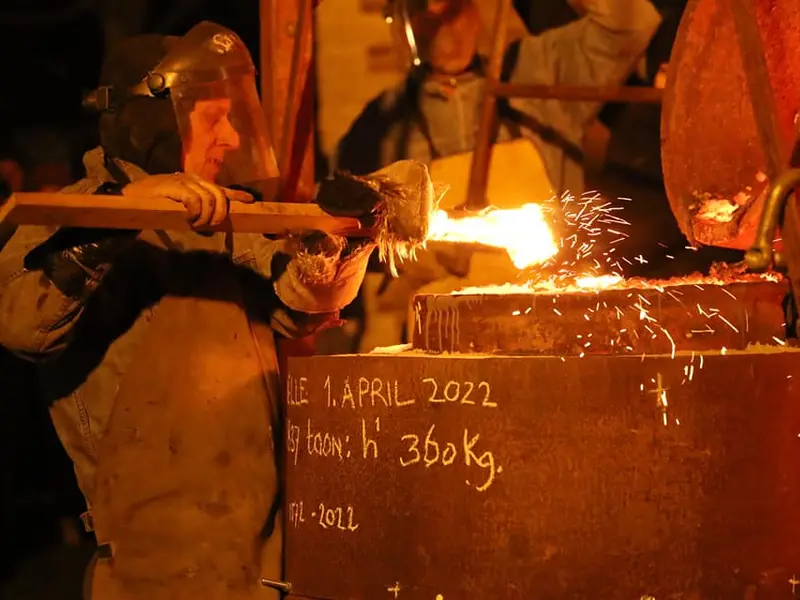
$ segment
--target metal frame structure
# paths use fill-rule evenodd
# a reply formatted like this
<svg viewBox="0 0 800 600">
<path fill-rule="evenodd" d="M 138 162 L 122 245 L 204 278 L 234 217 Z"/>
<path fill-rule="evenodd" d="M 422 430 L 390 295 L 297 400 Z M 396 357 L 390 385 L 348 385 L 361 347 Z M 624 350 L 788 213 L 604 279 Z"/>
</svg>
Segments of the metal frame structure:
<svg viewBox="0 0 800 600">
<path fill-rule="evenodd" d="M 526 98 L 559 99 L 565 101 L 586 101 L 640 103 L 660 103 L 663 95 L 660 89 L 628 86 L 607 86 L 601 87 L 562 85 L 533 85 L 504 83 L 500 81 L 510 13 L 513 9 L 513 0 L 499 0 L 493 28 L 493 38 L 490 57 L 486 72 L 487 84 L 484 93 L 469 182 L 468 193 L 465 209 L 479 210 L 487 206 L 486 192 L 492 153 L 492 135 L 495 125 L 497 99 L 501 97 L 508 98 Z"/>
</svg>

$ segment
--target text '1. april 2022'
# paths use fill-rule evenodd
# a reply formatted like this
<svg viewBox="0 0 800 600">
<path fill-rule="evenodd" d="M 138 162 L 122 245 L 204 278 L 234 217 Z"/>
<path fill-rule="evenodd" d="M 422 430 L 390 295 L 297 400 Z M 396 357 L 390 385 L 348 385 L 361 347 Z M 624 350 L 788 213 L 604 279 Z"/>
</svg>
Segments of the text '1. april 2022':
<svg viewBox="0 0 800 600">
<path fill-rule="evenodd" d="M 307 459 L 333 461 L 343 467 L 350 461 L 371 461 L 378 468 L 418 469 L 431 473 L 462 469 L 466 486 L 485 493 L 495 482 L 504 469 L 480 429 L 485 422 L 475 411 L 497 411 L 499 402 L 492 395 L 491 384 L 486 381 L 473 381 L 465 378 L 442 381 L 432 377 L 422 377 L 411 383 L 379 377 L 337 378 L 328 375 L 317 378 L 289 377 L 287 383 L 287 403 L 289 407 L 286 437 L 287 458 L 296 466 Z"/>
</svg>

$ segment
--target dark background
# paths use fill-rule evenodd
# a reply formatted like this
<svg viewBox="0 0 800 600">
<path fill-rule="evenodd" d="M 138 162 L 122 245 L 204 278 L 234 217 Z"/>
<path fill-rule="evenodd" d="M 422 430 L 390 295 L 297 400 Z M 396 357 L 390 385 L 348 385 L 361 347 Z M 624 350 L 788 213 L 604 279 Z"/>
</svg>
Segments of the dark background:
<svg viewBox="0 0 800 600">
<path fill-rule="evenodd" d="M 236 30 L 248 45 L 257 64 L 259 55 L 258 0 L 221 2 L 209 0 L 61 0 L 5 0 L 0 11 L 2 82 L 0 97 L 0 158 L 14 158 L 24 170 L 23 189 L 34 190 L 49 186 L 60 187 L 82 176 L 81 155 L 96 144 L 95 117 L 82 113 L 81 95 L 95 86 L 105 48 L 123 36 L 146 32 L 180 35 L 200 20 L 212 20 Z M 35 372 L 0 349 L 0 470 L 2 485 L 0 503 L 0 597 L 5 599 L 80 598 L 82 570 L 92 551 L 91 537 L 78 531 L 77 517 L 85 507 L 75 484 L 71 466 L 54 433 L 45 408 L 37 402 L 32 383 Z M 662 224 L 669 220 L 660 179 L 658 106 L 619 106 L 606 108 L 601 118 L 613 131 L 610 156 L 612 176 L 635 182 L 661 200 L 653 201 Z M 575 16 L 563 0 L 516 0 L 517 9 L 534 32 L 562 24 Z M 651 47 L 649 61 L 653 66 L 667 60 L 684 0 L 661 0 L 657 3 L 666 21 Z M 664 225 L 665 236 L 680 239 L 673 225 Z"/>
</svg>

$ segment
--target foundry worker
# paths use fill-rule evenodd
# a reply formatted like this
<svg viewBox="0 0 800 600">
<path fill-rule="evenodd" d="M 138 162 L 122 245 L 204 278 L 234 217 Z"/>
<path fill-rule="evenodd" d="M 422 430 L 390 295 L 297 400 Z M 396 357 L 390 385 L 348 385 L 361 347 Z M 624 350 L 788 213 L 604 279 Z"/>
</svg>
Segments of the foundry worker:
<svg viewBox="0 0 800 600">
<path fill-rule="evenodd" d="M 95 600 L 167 600 L 276 598 L 278 593 L 260 585 L 260 577 L 276 580 L 281 577 L 280 514 L 277 461 L 282 436 L 274 333 L 286 336 L 305 335 L 337 318 L 338 311 L 355 297 L 375 243 L 316 233 L 274 241 L 259 235 L 188 232 L 85 230 L 20 227 L 0 256 L 0 344 L 35 363 L 57 432 L 72 461 L 89 510 L 84 518 L 96 535 L 100 549 L 86 584 Z M 85 155 L 86 177 L 63 192 L 169 198 L 184 205 L 194 229 L 223 222 L 231 203 L 270 198 L 278 173 L 255 86 L 254 67 L 246 47 L 233 32 L 205 21 L 182 37 L 138 36 L 123 42 L 103 65 L 100 88 L 86 101 L 100 110 L 100 147 Z M 425 166 L 407 162 L 399 168 L 423 190 L 432 188 Z M 382 210 L 380 187 L 377 183 L 357 199 L 366 212 Z M 357 214 L 347 197 L 332 203 Z M 329 199 L 337 190 L 323 185 L 318 192 Z"/>
<path fill-rule="evenodd" d="M 389 0 L 387 14 L 399 45 L 412 67 L 401 86 L 383 93 L 368 104 L 340 142 L 335 158 L 335 167 L 355 173 L 368 173 L 397 160 L 409 158 L 426 162 L 473 150 L 485 80 L 483 76 L 484 61 L 488 54 L 498 0 Z M 509 42 L 504 68 L 504 79 L 512 83 L 553 85 L 604 86 L 623 84 L 643 56 L 660 23 L 661 17 L 649 0 L 567 0 L 582 18 L 532 37 L 512 6 L 507 38 Z M 599 103 L 536 99 L 511 99 L 508 107 L 501 107 L 501 123 L 496 142 L 522 136 L 531 139 L 541 155 L 553 191 L 558 194 L 568 191 L 577 195 L 583 191 L 582 170 L 579 161 L 584 128 L 602 107 Z"/>
<path fill-rule="evenodd" d="M 333 163 L 337 168 L 363 174 L 399 159 L 410 158 L 431 164 L 432 177 L 445 185 L 460 180 L 455 197 L 445 195 L 445 209 L 462 203 L 477 132 L 484 85 L 484 62 L 489 53 L 497 0 L 388 0 L 387 18 L 412 69 L 399 87 L 383 93 L 368 104 L 340 142 Z M 568 0 L 580 16 L 578 20 L 532 37 L 512 6 L 503 78 L 511 83 L 552 85 L 603 86 L 623 84 L 642 58 L 662 18 L 649 0 Z M 499 120 L 493 161 L 517 165 L 513 177 L 502 184 L 509 191 L 488 197 L 491 203 L 502 208 L 515 208 L 527 202 L 542 202 L 566 192 L 578 197 L 583 192 L 582 141 L 586 127 L 602 107 L 600 103 L 534 99 L 498 100 Z M 363 298 L 364 304 L 404 315 L 413 293 L 434 281 L 442 282 L 429 291 L 444 292 L 461 287 L 491 283 L 491 277 L 470 274 L 468 264 L 446 247 L 419 254 L 419 261 L 407 263 L 399 280 L 391 281 L 376 298 Z M 494 269 L 498 278 L 510 276 L 500 264 Z M 382 344 L 399 343 L 400 339 L 380 339 Z M 375 316 L 367 316 L 367 321 L 377 322 Z M 455 156 L 464 158 L 456 165 Z"/>
</svg>

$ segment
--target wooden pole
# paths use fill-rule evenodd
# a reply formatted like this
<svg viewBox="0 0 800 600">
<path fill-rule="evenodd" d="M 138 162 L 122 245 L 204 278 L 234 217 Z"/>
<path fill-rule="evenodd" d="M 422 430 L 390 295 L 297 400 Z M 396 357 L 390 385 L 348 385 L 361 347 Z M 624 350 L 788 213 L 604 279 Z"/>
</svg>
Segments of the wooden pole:
<svg viewBox="0 0 800 600">
<path fill-rule="evenodd" d="M 54 193 L 16 193 L 0 209 L 0 231 L 9 226 L 26 225 L 143 230 L 189 231 L 190 226 L 186 219 L 186 210 L 183 205 L 166 198 L 89 195 Z M 362 227 L 356 218 L 330 216 L 314 203 L 257 202 L 252 204 L 232 203 L 228 218 L 219 226 L 206 229 L 214 231 L 231 231 L 235 233 L 259 233 L 269 235 L 279 235 L 291 232 L 318 230 L 334 234 L 359 237 L 368 236 L 371 231 Z"/>
<path fill-rule="evenodd" d="M 262 99 L 270 127 L 273 145 L 277 153 L 282 149 L 287 149 L 287 156 L 278 156 L 282 170 L 283 188 L 280 201 L 289 202 L 307 201 L 314 195 L 314 161 L 313 126 L 315 117 L 313 104 L 302 100 L 307 97 L 313 98 L 313 9 L 312 0 L 260 0 L 261 24 L 261 75 Z M 295 49 L 300 51 L 294 61 Z"/>
<path fill-rule="evenodd" d="M 647 103 L 658 104 L 662 103 L 663 94 L 662 90 L 643 86 L 639 87 L 631 86 L 603 86 L 599 87 L 589 86 L 496 83 L 491 87 L 495 97 L 519 98 L 557 99 L 566 101 L 585 102 Z"/>
<path fill-rule="evenodd" d="M 496 120 L 496 97 L 493 86 L 500 80 L 509 16 L 513 9 L 511 0 L 499 0 L 494 25 L 492 50 L 487 71 L 487 84 L 484 92 L 479 124 L 473 156 L 466 202 L 466 209 L 479 210 L 487 205 L 486 192 L 492 153 L 492 141 Z"/>
</svg>

